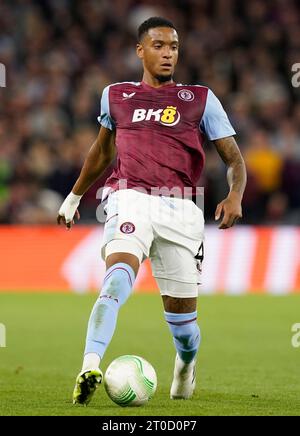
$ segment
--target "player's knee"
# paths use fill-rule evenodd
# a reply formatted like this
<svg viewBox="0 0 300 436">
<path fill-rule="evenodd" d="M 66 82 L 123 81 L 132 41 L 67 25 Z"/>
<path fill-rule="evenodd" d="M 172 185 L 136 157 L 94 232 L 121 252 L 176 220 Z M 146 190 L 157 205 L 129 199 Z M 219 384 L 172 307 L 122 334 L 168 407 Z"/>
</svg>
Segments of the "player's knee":
<svg viewBox="0 0 300 436">
<path fill-rule="evenodd" d="M 142 262 L 144 256 L 143 251 L 138 244 L 134 241 L 119 239 L 110 241 L 106 246 L 105 251 L 105 257 L 107 268 L 111 267 L 117 263 L 124 263 L 131 266 L 137 276 L 137 274 L 139 267 Z"/>
</svg>

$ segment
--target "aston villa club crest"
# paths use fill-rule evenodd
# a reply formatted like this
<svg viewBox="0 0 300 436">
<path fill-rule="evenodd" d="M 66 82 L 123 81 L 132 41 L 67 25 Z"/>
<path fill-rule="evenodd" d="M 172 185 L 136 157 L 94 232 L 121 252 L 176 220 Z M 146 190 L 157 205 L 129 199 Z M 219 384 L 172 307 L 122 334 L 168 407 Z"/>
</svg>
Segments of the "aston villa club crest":
<svg viewBox="0 0 300 436">
<path fill-rule="evenodd" d="M 129 234 L 134 232 L 135 230 L 135 225 L 133 223 L 129 222 L 124 222 L 126 223 L 123 223 L 120 227 L 121 232 L 124 233 Z"/>
<path fill-rule="evenodd" d="M 185 89 L 183 89 L 178 92 L 178 97 L 182 100 L 190 102 L 194 100 L 195 97 L 193 92 L 189 90 Z"/>
</svg>

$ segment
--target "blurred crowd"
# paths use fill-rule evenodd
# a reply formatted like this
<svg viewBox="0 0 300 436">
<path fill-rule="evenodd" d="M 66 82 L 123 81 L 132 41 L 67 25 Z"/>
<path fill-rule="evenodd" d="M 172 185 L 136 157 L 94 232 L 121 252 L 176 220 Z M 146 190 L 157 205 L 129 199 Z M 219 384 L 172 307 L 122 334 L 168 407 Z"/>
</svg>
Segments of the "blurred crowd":
<svg viewBox="0 0 300 436">
<path fill-rule="evenodd" d="M 248 170 L 248 183 L 244 200 L 244 223 L 272 224 L 283 223 L 300 223 L 300 88 L 292 85 L 292 65 L 300 62 L 300 2 L 291 0 L 144 0 L 0 0 L 0 62 L 6 66 L 6 88 L 0 88 L 0 223 L 54 223 L 58 208 L 77 178 L 84 159 L 98 132 L 97 118 L 102 90 L 107 84 L 122 81 L 140 81 L 142 76 L 141 64 L 135 54 L 136 36 L 138 25 L 151 16 L 163 16 L 174 22 L 180 32 L 180 56 L 175 78 L 177 82 L 185 84 L 202 84 L 210 87 L 222 102 L 237 133 L 237 141 L 245 158 Z M 199 182 L 199 186 L 205 186 L 205 208 L 207 222 L 212 219 L 216 205 L 227 194 L 226 169 L 211 143 L 205 145 L 206 155 L 206 170 Z M 82 222 L 96 222 L 97 191 L 111 171 L 110 167 L 96 185 L 84 196 L 81 208 Z"/>
</svg>

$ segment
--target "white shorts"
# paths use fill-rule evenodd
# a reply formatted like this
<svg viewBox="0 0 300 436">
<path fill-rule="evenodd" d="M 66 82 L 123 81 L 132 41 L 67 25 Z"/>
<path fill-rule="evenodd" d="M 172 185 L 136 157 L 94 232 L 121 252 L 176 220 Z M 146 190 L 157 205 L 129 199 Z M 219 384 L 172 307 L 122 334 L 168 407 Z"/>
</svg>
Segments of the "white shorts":
<svg viewBox="0 0 300 436">
<path fill-rule="evenodd" d="M 161 294 L 179 298 L 190 298 L 198 296 L 200 281 L 201 261 L 196 258 L 204 238 L 204 220 L 202 211 L 189 199 L 175 198 L 150 195 L 131 189 L 123 189 L 111 193 L 108 198 L 108 202 L 105 208 L 107 215 L 104 231 L 101 253 L 103 259 L 113 252 L 124 252 L 136 255 L 141 262 L 147 258 L 151 261 L 153 275 L 156 279 Z"/>
</svg>

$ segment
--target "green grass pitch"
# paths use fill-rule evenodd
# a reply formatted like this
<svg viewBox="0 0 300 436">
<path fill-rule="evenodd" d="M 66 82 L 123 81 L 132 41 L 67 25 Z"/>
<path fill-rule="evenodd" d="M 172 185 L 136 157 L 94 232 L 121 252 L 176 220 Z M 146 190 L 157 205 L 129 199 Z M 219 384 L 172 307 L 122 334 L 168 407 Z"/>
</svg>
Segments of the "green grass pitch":
<svg viewBox="0 0 300 436">
<path fill-rule="evenodd" d="M 160 415 L 164 416 L 197 415 L 300 415 L 300 348 L 293 348 L 291 344 L 292 335 L 291 328 L 294 323 L 300 322 L 300 296 L 275 297 L 267 296 L 246 296 L 236 297 L 220 296 L 200 297 L 198 314 L 203 338 L 197 365 L 197 388 L 193 399 L 186 401 L 173 401 L 168 399 L 175 353 L 168 328 L 164 320 L 160 296 L 135 294 L 121 310 L 115 335 L 103 360 L 102 367 L 104 371 L 113 358 L 125 354 L 137 354 L 149 360 L 155 368 L 158 376 L 158 388 L 154 397 L 146 406 L 139 408 L 122 408 L 112 403 L 101 385 L 88 407 L 73 406 L 71 400 L 75 377 L 80 370 L 88 317 L 97 295 L 39 294 L 29 294 L 5 293 L 0 295 L 0 323 L 5 324 L 7 333 L 6 348 L 0 348 L 0 415 L 94 415 L 99 416 Z"/>
</svg>

